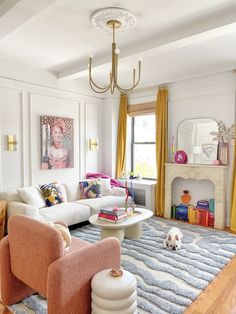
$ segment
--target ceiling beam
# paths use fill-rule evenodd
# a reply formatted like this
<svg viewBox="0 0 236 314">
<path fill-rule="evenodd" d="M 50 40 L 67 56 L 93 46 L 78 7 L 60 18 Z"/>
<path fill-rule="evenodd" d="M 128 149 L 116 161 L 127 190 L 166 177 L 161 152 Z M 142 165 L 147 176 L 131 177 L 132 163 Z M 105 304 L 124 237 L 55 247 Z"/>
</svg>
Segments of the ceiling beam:
<svg viewBox="0 0 236 314">
<path fill-rule="evenodd" d="M 223 13 L 216 18 L 210 20 L 206 18 L 204 20 L 193 23 L 191 25 L 187 24 L 171 33 L 167 32 L 161 36 L 157 38 L 157 36 L 148 40 L 145 42 L 138 43 L 129 47 L 122 49 L 122 59 L 139 57 L 140 55 L 144 58 L 147 58 L 151 56 L 188 46 L 193 45 L 197 43 L 206 41 L 210 39 L 228 34 L 232 32 L 236 32 L 236 11 L 231 8 L 231 12 L 225 14 Z M 82 62 L 75 64 L 56 74 L 59 79 L 64 80 L 68 80 L 83 77 L 88 75 L 88 67 L 87 69 L 88 60 L 82 60 Z M 101 67 L 110 63 L 111 61 L 111 54 L 98 58 L 94 58 L 93 68 Z"/>
<path fill-rule="evenodd" d="M 30 20 L 42 11 L 48 7 L 57 0 L 6 0 L 0 3 L 0 40 L 4 39 L 4 38 Z"/>
</svg>

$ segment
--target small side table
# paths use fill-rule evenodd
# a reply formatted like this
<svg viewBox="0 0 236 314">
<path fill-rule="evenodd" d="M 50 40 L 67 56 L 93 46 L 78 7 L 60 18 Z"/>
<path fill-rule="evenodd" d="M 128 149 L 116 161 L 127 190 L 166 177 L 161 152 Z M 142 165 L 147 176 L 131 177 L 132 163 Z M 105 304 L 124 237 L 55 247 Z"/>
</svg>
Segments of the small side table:
<svg viewBox="0 0 236 314">
<path fill-rule="evenodd" d="M 137 314 L 137 281 L 134 275 L 127 271 L 123 270 L 123 275 L 119 277 L 112 277 L 110 274 L 111 269 L 106 269 L 97 273 L 93 278 L 91 283 L 92 287 L 92 314 L 98 314 L 103 313 L 110 314 L 119 313 L 126 314 Z"/>
<path fill-rule="evenodd" d="M 6 216 L 6 212 L 7 202 L 4 200 L 0 200 L 0 241 L 4 236 L 5 226 Z"/>
</svg>

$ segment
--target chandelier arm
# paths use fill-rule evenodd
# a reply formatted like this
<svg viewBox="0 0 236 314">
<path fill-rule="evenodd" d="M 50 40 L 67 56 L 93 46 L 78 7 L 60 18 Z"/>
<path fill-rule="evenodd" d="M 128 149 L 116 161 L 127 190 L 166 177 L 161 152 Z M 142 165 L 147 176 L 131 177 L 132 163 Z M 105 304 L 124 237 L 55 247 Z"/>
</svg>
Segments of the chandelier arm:
<svg viewBox="0 0 236 314">
<path fill-rule="evenodd" d="M 89 82 L 93 82 L 92 83 L 97 89 L 102 90 L 106 90 L 108 87 L 108 89 L 110 88 L 110 84 L 104 87 L 101 87 L 96 84 L 92 78 L 92 59 L 90 56 L 89 61 Z"/>
<path fill-rule="evenodd" d="M 92 84 L 91 80 L 90 82 L 89 80 L 89 84 L 91 88 L 94 92 L 102 94 L 103 93 L 104 93 L 110 89 L 110 84 L 106 89 L 102 90 L 96 90 Z"/>
<path fill-rule="evenodd" d="M 138 84 L 140 80 L 141 74 L 140 76 L 141 72 L 141 61 L 139 61 L 139 69 L 137 82 L 135 84 L 134 83 L 132 87 L 125 89 L 120 87 L 116 81 L 116 86 L 119 91 L 122 92 L 129 92 L 133 90 Z"/>
<path fill-rule="evenodd" d="M 122 93 L 123 92 L 129 92 L 133 90 L 138 84 L 140 80 L 140 78 L 136 83 L 135 85 L 134 85 L 130 88 L 125 89 L 120 87 L 118 84 L 116 86 L 118 90 Z"/>
<path fill-rule="evenodd" d="M 111 84 L 107 85 L 108 86 L 102 87 L 99 86 L 93 81 L 92 76 L 89 81 L 94 85 L 97 89 L 104 90 L 108 88 L 109 89 Z"/>
</svg>

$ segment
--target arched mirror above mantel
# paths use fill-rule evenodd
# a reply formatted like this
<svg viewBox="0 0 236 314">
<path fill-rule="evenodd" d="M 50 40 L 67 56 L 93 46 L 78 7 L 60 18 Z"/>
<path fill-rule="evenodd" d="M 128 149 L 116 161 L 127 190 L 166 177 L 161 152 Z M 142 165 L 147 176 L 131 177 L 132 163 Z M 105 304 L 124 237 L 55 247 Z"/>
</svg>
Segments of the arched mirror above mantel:
<svg viewBox="0 0 236 314">
<path fill-rule="evenodd" d="M 188 163 L 201 164 L 212 164 L 217 158 L 217 154 L 218 142 L 212 139 L 216 136 L 209 134 L 212 132 L 218 132 L 218 125 L 217 121 L 211 118 L 198 118 L 194 119 L 188 119 L 181 122 L 178 127 L 177 132 L 177 150 L 183 150 L 187 153 L 188 157 Z"/>
</svg>

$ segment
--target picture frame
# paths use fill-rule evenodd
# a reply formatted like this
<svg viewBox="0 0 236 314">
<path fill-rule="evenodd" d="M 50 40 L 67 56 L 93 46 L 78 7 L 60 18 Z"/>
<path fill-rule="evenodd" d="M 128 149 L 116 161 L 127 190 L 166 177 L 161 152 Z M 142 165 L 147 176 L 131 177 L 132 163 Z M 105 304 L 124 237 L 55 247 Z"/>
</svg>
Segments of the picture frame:
<svg viewBox="0 0 236 314">
<path fill-rule="evenodd" d="M 74 119 L 65 117 L 49 116 L 40 116 L 41 136 L 41 169 L 44 170 L 57 169 L 70 168 L 74 168 Z"/>
</svg>

